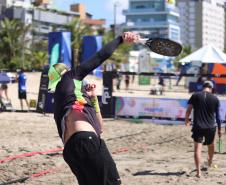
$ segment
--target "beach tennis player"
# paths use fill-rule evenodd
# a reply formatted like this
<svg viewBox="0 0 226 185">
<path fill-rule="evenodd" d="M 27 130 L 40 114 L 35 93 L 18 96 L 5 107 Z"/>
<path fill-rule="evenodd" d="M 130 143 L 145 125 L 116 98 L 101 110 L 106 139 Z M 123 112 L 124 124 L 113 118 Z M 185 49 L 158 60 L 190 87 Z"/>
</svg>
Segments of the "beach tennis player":
<svg viewBox="0 0 226 185">
<path fill-rule="evenodd" d="M 208 167 L 211 167 L 214 154 L 214 141 L 216 130 L 216 126 L 215 121 L 216 121 L 218 129 L 218 136 L 221 137 L 221 122 L 219 112 L 220 103 L 218 98 L 214 95 L 212 94 L 214 87 L 214 85 L 212 81 L 205 81 L 203 85 L 203 91 L 194 93 L 191 97 L 188 102 L 188 105 L 186 113 L 185 122 L 186 126 L 190 125 L 189 117 L 191 113 L 192 109 L 194 109 L 194 114 L 192 132 L 192 137 L 194 141 L 194 159 L 196 167 L 197 172 L 196 176 L 199 177 L 201 176 L 201 168 L 200 170 L 201 158 L 202 144 L 207 145 L 208 147 Z"/>
<path fill-rule="evenodd" d="M 99 66 L 112 55 L 115 49 L 124 42 L 129 43 L 135 43 L 139 36 L 130 32 L 126 32 L 121 36 L 117 37 L 106 45 L 98 52 L 89 59 L 78 66 L 74 69 L 69 70 L 64 64 L 60 63 L 51 66 L 48 73 L 49 79 L 49 89 L 54 90 L 55 87 L 54 100 L 54 118 L 56 122 L 59 134 L 64 144 L 64 148 L 63 155 L 64 159 L 70 167 L 72 171 L 75 175 L 80 185 L 117 185 L 121 184 L 120 178 L 117 170 L 116 165 L 111 156 L 104 141 L 104 140 L 99 137 L 103 130 L 102 123 L 102 117 L 100 111 L 99 105 L 95 90 L 96 88 L 95 84 L 88 84 L 83 80 L 88 74 Z"/>
</svg>

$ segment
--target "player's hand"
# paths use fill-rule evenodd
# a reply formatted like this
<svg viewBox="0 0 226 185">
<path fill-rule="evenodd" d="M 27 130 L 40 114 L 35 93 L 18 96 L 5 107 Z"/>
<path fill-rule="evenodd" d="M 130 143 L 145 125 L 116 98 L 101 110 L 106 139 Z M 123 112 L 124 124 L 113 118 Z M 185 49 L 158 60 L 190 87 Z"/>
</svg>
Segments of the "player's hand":
<svg viewBox="0 0 226 185">
<path fill-rule="evenodd" d="M 85 90 L 89 97 L 95 97 L 96 95 L 96 85 L 94 84 L 88 84 L 85 86 Z"/>
<path fill-rule="evenodd" d="M 123 35 L 123 41 L 127 43 L 134 43 L 138 42 L 140 37 L 139 34 L 136 34 L 132 32 L 124 32 Z"/>
</svg>

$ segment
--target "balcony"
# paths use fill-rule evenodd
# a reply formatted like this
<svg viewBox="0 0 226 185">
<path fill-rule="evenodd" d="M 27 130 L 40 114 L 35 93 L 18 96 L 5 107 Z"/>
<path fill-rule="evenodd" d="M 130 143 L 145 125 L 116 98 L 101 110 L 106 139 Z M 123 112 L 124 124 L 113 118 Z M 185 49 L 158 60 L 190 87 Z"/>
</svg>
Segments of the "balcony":
<svg viewBox="0 0 226 185">
<path fill-rule="evenodd" d="M 125 28 L 167 28 L 169 26 L 169 22 L 165 21 L 146 21 L 144 22 L 140 21 L 136 21 L 138 22 L 127 22 L 129 23 L 125 24 Z"/>
<path fill-rule="evenodd" d="M 143 8 L 141 9 L 131 9 L 123 10 L 123 14 L 126 16 L 129 15 L 141 15 L 156 14 L 172 14 L 179 17 L 179 12 L 178 8 L 173 8 L 175 9 L 170 8 L 166 8 L 165 10 L 160 9 L 148 8 Z"/>
<path fill-rule="evenodd" d="M 179 26 L 178 23 L 174 22 L 176 21 L 167 20 L 169 21 L 140 21 L 132 22 L 128 22 L 125 24 L 126 28 L 135 28 L 139 27 L 146 28 L 158 28 L 169 27 L 169 25 L 172 25 L 180 27 Z"/>
</svg>

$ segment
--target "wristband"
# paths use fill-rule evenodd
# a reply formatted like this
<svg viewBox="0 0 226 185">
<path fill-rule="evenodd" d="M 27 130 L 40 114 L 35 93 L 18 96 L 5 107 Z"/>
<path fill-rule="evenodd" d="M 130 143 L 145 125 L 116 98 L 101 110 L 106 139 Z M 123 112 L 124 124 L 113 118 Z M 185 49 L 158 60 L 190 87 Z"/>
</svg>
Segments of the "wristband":
<svg viewBox="0 0 226 185">
<path fill-rule="evenodd" d="M 95 97 L 91 98 L 91 103 L 94 108 L 96 112 L 96 113 L 100 113 L 100 109 L 98 99 L 96 95 Z"/>
</svg>

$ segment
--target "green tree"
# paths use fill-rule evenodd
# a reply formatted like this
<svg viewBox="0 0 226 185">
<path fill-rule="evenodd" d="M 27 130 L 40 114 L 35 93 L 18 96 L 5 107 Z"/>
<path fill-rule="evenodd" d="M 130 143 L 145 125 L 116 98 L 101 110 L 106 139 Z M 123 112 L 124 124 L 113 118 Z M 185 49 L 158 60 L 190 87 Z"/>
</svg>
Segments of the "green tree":
<svg viewBox="0 0 226 185">
<path fill-rule="evenodd" d="M 180 65 L 179 61 L 183 58 L 187 56 L 192 53 L 192 49 L 191 46 L 183 46 L 183 49 L 180 55 L 179 55 L 175 58 L 174 62 L 173 62 L 175 67 L 178 68 Z"/>
<path fill-rule="evenodd" d="M 33 40 L 32 47 L 27 49 L 26 61 L 30 61 L 29 62 L 28 68 L 30 69 L 34 69 L 39 70 L 43 68 L 43 66 L 48 65 L 48 41 L 46 40 Z"/>
<path fill-rule="evenodd" d="M 25 37 L 29 30 L 30 29 L 30 25 L 24 25 L 21 21 L 17 20 L 10 20 L 6 18 L 1 21 L 0 26 L 1 24 L 0 35 L 0 42 L 1 60 L 5 68 L 15 69 L 17 67 L 22 67 L 23 63 L 25 47 L 28 40 L 25 40 Z M 21 61 L 20 63 L 18 62 Z"/>
<path fill-rule="evenodd" d="M 128 62 L 128 58 L 129 52 L 132 48 L 132 45 L 127 44 L 124 44 L 120 45 L 110 58 L 106 63 L 105 61 L 105 64 L 112 63 L 116 65 L 116 67 L 119 67 L 121 63 L 126 63 Z M 103 37 L 103 44 L 107 44 L 109 42 L 114 39 L 114 35 L 112 30 L 111 30 L 107 32 L 106 32 Z"/>
<path fill-rule="evenodd" d="M 79 50 L 81 49 L 82 41 L 82 37 L 86 35 L 90 35 L 92 34 L 92 30 L 90 26 L 86 25 L 80 20 L 78 18 L 74 18 L 69 24 L 65 25 L 65 29 L 70 32 L 71 32 L 72 36 L 72 44 L 71 42 L 72 49 L 72 53 L 73 61 L 75 66 L 78 65 Z"/>
<path fill-rule="evenodd" d="M 48 56 L 47 52 L 41 51 L 35 51 L 33 52 L 32 53 L 32 61 L 31 63 L 32 69 L 38 69 L 36 70 L 41 69 L 44 68 L 42 67 L 48 64 Z"/>
</svg>

